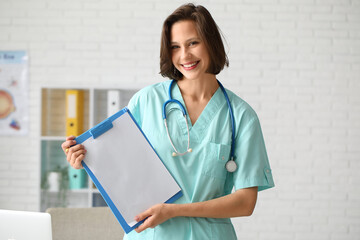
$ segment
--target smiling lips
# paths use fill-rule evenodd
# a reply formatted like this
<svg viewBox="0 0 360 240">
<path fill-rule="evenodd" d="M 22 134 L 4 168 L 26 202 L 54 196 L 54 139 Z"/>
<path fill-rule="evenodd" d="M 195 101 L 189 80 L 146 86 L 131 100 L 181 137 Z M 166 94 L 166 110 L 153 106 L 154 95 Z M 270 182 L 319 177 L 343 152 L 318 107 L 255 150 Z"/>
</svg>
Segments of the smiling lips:
<svg viewBox="0 0 360 240">
<path fill-rule="evenodd" d="M 197 64 L 198 66 L 199 61 L 195 61 L 197 62 L 185 63 L 187 64 L 181 64 L 182 67 L 186 70 L 191 70 L 195 68 L 196 68 Z"/>
</svg>

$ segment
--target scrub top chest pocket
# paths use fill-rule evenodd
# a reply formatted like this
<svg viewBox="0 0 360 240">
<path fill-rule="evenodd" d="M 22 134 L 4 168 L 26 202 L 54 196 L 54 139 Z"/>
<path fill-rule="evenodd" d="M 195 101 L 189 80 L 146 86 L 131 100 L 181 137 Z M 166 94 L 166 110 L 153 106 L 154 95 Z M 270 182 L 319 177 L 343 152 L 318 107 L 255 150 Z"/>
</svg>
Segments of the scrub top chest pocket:
<svg viewBox="0 0 360 240">
<path fill-rule="evenodd" d="M 228 172 L 225 167 L 226 164 L 229 159 L 230 155 L 231 147 L 230 145 L 220 144 L 209 142 L 211 143 L 207 143 L 204 149 L 205 153 L 204 155 L 208 157 L 204 160 L 204 167 L 203 174 L 211 177 L 217 179 L 225 180 Z"/>
</svg>

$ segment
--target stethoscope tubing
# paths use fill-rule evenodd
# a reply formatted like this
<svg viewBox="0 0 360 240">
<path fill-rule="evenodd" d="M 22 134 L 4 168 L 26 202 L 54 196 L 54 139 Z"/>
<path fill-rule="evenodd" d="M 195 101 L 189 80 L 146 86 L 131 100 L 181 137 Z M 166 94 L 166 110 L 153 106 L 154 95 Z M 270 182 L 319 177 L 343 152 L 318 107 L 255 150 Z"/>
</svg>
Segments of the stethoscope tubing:
<svg viewBox="0 0 360 240">
<path fill-rule="evenodd" d="M 193 151 L 190 147 L 190 138 L 189 127 L 187 118 L 187 114 L 185 108 L 181 102 L 177 100 L 172 98 L 171 90 L 175 80 L 172 80 L 170 84 L 168 92 L 169 98 L 169 100 L 168 100 L 163 104 L 162 115 L 167 133 L 170 142 L 175 152 L 173 152 L 173 156 L 181 156 L 186 154 L 187 153 Z M 186 122 L 187 128 L 188 138 L 188 142 L 187 151 L 182 153 L 178 152 L 178 151 L 174 145 L 168 130 L 168 128 L 166 116 L 166 106 L 170 103 L 175 103 L 180 106 L 182 112 Z M 231 104 L 229 98 L 225 89 L 218 79 L 217 81 L 223 93 L 226 100 L 228 106 L 231 123 L 232 130 L 231 137 L 231 145 L 230 158 L 227 163 L 226 167 L 229 172 L 233 172 L 236 170 L 237 166 L 234 160 L 234 156 L 235 134 L 235 123 L 234 116 Z"/>
<path fill-rule="evenodd" d="M 169 95 L 169 100 L 166 101 L 163 105 L 163 109 L 162 114 L 168 138 L 175 152 L 173 152 L 172 156 L 182 156 L 193 150 L 190 147 L 190 139 L 189 126 L 188 122 L 187 115 L 185 108 L 181 102 L 177 100 L 172 98 L 171 89 L 175 81 L 173 79 L 170 84 L 168 93 Z M 172 140 L 168 129 L 166 113 L 166 106 L 170 103 L 175 103 L 180 107 L 186 122 L 187 129 L 188 141 L 187 151 L 186 151 L 182 153 L 177 150 Z"/>
<path fill-rule="evenodd" d="M 181 102 L 175 99 L 170 99 L 166 101 L 163 105 L 163 112 L 162 110 L 163 119 L 165 120 L 167 119 L 166 114 L 166 108 L 167 104 L 171 103 L 175 103 L 179 105 L 183 114 L 184 118 L 185 117 L 187 116 L 186 111 L 184 107 L 181 103 Z"/>
<path fill-rule="evenodd" d="M 224 95 L 227 103 L 230 114 L 229 114 L 231 119 L 232 133 L 231 150 L 230 159 L 234 160 L 234 153 L 235 135 L 235 123 L 234 116 L 231 104 L 228 96 L 225 89 L 222 84 L 221 84 L 219 80 L 217 80 L 220 87 L 223 92 Z"/>
</svg>

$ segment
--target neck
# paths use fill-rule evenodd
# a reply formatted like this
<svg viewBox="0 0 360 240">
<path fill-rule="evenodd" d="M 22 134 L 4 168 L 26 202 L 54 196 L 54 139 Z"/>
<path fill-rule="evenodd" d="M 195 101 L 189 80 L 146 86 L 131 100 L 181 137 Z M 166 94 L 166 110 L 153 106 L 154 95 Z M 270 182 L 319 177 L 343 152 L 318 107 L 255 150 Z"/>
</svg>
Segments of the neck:
<svg viewBox="0 0 360 240">
<path fill-rule="evenodd" d="M 209 76 L 205 78 L 199 79 L 189 80 L 191 79 L 186 79 L 178 80 L 177 83 L 183 97 L 188 97 L 198 101 L 211 98 L 218 88 L 219 86 L 215 75 L 209 74 Z"/>
</svg>

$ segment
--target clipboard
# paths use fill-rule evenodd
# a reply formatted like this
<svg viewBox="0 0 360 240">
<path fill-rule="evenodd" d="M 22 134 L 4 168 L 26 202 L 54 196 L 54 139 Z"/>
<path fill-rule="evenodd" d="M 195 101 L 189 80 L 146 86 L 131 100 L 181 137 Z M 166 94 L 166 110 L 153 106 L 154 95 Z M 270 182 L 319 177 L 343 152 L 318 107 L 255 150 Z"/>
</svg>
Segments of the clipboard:
<svg viewBox="0 0 360 240">
<path fill-rule="evenodd" d="M 78 144 L 83 144 L 87 151 L 85 158 L 82 163 L 85 170 L 94 183 L 126 233 L 130 232 L 141 224 L 143 221 L 138 222 L 134 221 L 134 217 L 154 205 L 160 203 L 172 203 L 178 199 L 183 195 L 179 186 L 165 166 L 162 161 L 141 129 L 136 122 L 129 109 L 126 107 L 79 136 L 75 139 Z"/>
</svg>

